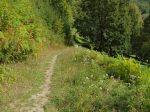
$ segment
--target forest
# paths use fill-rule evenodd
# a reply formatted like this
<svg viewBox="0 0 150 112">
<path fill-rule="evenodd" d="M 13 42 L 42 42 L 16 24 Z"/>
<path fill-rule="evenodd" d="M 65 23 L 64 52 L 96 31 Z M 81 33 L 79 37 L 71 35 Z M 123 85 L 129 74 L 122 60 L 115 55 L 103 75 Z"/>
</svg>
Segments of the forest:
<svg viewBox="0 0 150 112">
<path fill-rule="evenodd" d="M 53 54 L 62 53 L 57 59 L 52 79 L 52 93 L 48 96 L 50 97 L 44 106 L 44 111 L 48 112 L 149 112 L 150 110 L 150 58 L 150 0 L 0 0 L 0 107 L 2 112 L 25 112 L 17 109 L 22 107 L 20 106 L 10 107 L 9 103 L 17 99 L 21 99 L 21 101 L 25 101 L 29 96 L 38 91 L 44 80 L 44 75 L 45 66 L 48 67 L 47 62 L 49 59 L 53 60 Z M 27 93 L 23 91 L 29 91 Z"/>
</svg>

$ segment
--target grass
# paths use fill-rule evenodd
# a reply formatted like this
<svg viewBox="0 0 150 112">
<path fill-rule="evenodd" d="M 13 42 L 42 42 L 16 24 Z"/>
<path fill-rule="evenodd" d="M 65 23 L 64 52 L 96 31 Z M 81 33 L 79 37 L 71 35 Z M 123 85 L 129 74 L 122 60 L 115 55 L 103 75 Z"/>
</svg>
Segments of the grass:
<svg viewBox="0 0 150 112">
<path fill-rule="evenodd" d="M 14 64 L 11 64 L 7 65 L 7 67 L 12 69 L 15 75 L 14 77 L 15 77 L 13 81 L 11 82 L 4 81 L 0 83 L 0 111 L 3 112 L 12 112 L 14 111 L 12 107 L 11 109 L 9 105 L 10 104 L 18 100 L 22 102 L 24 102 L 33 94 L 39 91 L 39 88 L 42 84 L 44 80 L 45 73 L 47 69 L 48 65 L 48 63 L 51 59 L 52 56 L 57 53 L 61 50 L 61 48 L 60 46 L 57 46 L 53 47 L 49 47 L 49 48 L 44 50 L 41 55 L 36 58 L 35 57 L 31 57 L 25 61 Z M 14 108 L 16 108 L 20 105 L 16 105 L 18 106 Z"/>
<path fill-rule="evenodd" d="M 82 104 L 74 104 L 74 101 L 81 98 L 82 99 L 81 97 L 73 96 L 73 94 L 77 94 L 82 96 L 88 90 L 86 90 L 87 88 L 82 87 L 83 83 L 87 81 L 89 79 L 87 78 L 93 77 L 93 81 L 91 81 L 87 82 L 90 87 L 91 84 L 95 85 L 94 84 L 96 77 L 94 77 L 92 76 L 101 75 L 102 77 L 106 74 L 104 70 L 102 69 L 98 69 L 98 66 L 96 65 L 93 66 L 93 65 L 83 63 L 76 59 L 76 57 L 75 56 L 80 52 L 76 49 L 73 48 L 68 50 L 60 56 L 59 57 L 57 61 L 57 64 L 54 75 L 53 74 L 52 85 L 52 92 L 50 96 L 50 100 L 51 100 L 45 107 L 45 111 L 47 112 L 51 111 L 52 112 L 64 112 L 64 111 L 68 112 L 73 110 L 72 106 L 74 105 L 82 107 Z M 80 90 L 75 93 L 69 93 L 71 92 L 75 92 L 74 90 Z M 88 100 L 88 96 L 83 99 L 84 100 Z M 75 110 L 79 112 L 82 110 Z M 81 90 L 79 89 L 83 89 L 83 91 L 79 91 Z M 91 103 L 87 102 L 85 103 L 89 103 L 89 104 Z M 81 101 L 80 103 L 82 103 Z M 86 108 L 85 106 L 84 108 Z M 82 92 L 84 93 L 81 93 Z"/>
<path fill-rule="evenodd" d="M 52 78 L 51 88 L 51 92 L 49 96 L 49 102 L 44 106 L 45 112 L 150 112 L 150 79 L 149 74 L 150 69 L 145 66 L 140 66 L 135 60 L 123 58 L 122 57 L 114 58 L 107 56 L 106 54 L 88 50 L 81 48 L 68 48 L 60 55 L 58 57 Z M 0 83 L 0 111 L 9 112 L 14 112 L 14 109 L 20 107 L 17 104 L 15 108 L 10 108 L 9 104 L 19 99 L 19 101 L 24 102 L 33 94 L 37 93 L 40 89 L 39 88 L 42 84 L 44 80 L 44 74 L 48 67 L 48 63 L 53 55 L 61 51 L 60 47 L 51 47 L 46 50 L 37 58 L 30 57 L 28 60 L 14 64 L 7 65 L 7 67 L 12 69 L 15 76 L 14 80 L 10 82 L 5 81 Z M 137 78 L 135 76 L 139 77 L 137 82 Z"/>
<path fill-rule="evenodd" d="M 49 97 L 49 101 L 45 107 L 45 112 L 150 112 L 150 100 L 149 89 L 150 91 L 149 82 L 149 68 L 145 67 L 139 67 L 138 70 L 135 70 L 138 64 L 131 59 L 111 58 L 104 54 L 100 54 L 92 51 L 88 51 L 84 49 L 78 49 L 70 48 L 62 54 L 62 55 L 58 57 L 57 64 L 52 80 L 52 91 Z M 132 83 L 108 73 L 113 69 L 109 69 L 112 65 L 116 66 L 114 71 L 120 69 L 125 70 L 119 67 L 122 67 L 129 72 L 124 72 L 126 74 L 125 78 L 129 76 L 133 73 L 138 73 L 138 75 L 145 78 L 140 79 L 140 82 L 136 83 Z M 122 72 L 116 72 L 117 75 L 122 75 L 123 70 Z M 132 64 L 135 66 L 130 66 Z M 129 67 L 129 71 L 128 70 Z"/>
</svg>

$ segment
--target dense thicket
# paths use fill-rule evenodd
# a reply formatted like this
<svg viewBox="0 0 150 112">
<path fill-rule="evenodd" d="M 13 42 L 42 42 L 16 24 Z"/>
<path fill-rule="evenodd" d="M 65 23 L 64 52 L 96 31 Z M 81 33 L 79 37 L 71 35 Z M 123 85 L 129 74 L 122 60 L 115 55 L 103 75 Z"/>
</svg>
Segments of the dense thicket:
<svg viewBox="0 0 150 112">
<path fill-rule="evenodd" d="M 114 55 L 116 53 L 121 53 L 121 54 L 125 53 L 129 54 L 130 51 L 131 53 L 131 45 L 130 41 L 132 36 L 135 36 L 140 33 L 140 30 L 142 26 L 142 18 L 138 9 L 135 4 L 130 0 L 125 0 L 127 1 L 121 0 L 93 0 L 82 0 L 81 9 L 83 13 L 76 21 L 76 26 L 81 35 L 85 37 L 87 36 L 91 39 L 94 44 L 95 48 L 101 51 L 104 51 L 110 54 L 110 55 Z"/>
<path fill-rule="evenodd" d="M 50 11 L 51 11 L 47 2 L 26 0 L 4 0 L 0 1 L 0 62 L 8 62 L 14 60 L 21 60 L 26 58 L 30 54 L 36 54 L 38 50 L 42 48 L 46 42 L 46 40 L 48 40 L 52 38 L 52 32 L 48 29 L 51 27 L 47 24 L 53 20 L 50 18 L 54 18 L 53 13 L 49 12 Z"/>
<path fill-rule="evenodd" d="M 59 41 L 63 43 L 64 37 L 71 37 L 71 28 L 74 21 L 75 10 L 74 6 L 75 7 L 77 3 L 73 0 L 69 2 L 66 0 L 1 0 L 0 3 L 0 63 L 3 62 L 7 62 L 19 60 L 22 60 L 26 58 L 31 54 L 37 55 L 37 52 L 45 46 L 50 43 L 54 42 Z"/>
</svg>

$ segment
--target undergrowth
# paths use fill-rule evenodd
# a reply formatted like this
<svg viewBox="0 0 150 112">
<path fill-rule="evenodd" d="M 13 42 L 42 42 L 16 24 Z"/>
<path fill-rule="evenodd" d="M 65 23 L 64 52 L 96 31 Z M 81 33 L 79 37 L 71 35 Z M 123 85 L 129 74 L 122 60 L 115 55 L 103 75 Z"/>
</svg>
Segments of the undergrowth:
<svg viewBox="0 0 150 112">
<path fill-rule="evenodd" d="M 16 61 L 21 61 L 26 59 L 30 55 L 36 56 L 41 51 L 50 44 L 55 43 L 59 43 L 59 42 L 63 43 L 64 39 L 63 28 L 63 23 L 61 22 L 56 25 L 57 20 L 59 20 L 59 16 L 51 4 L 51 1 L 47 0 L 43 1 L 44 0 L 1 0 L 0 3 L 0 63 L 8 63 Z M 56 30 L 58 29 L 59 31 Z"/>
</svg>

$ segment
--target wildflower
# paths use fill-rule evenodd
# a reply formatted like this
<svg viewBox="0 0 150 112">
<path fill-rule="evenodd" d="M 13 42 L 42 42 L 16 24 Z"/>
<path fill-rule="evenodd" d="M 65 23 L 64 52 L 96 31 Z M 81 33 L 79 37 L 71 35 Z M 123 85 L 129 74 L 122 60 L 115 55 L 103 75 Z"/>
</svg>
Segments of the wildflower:
<svg viewBox="0 0 150 112">
<path fill-rule="evenodd" d="M 100 90 L 102 90 L 102 87 L 100 87 Z"/>
<path fill-rule="evenodd" d="M 89 80 L 89 77 L 86 77 L 87 80 Z"/>
<path fill-rule="evenodd" d="M 90 53 L 91 52 L 88 48 L 87 51 L 87 53 Z"/>
<path fill-rule="evenodd" d="M 108 74 L 104 75 L 107 77 L 108 77 Z"/>
<path fill-rule="evenodd" d="M 115 76 L 111 76 L 111 79 L 115 78 L 113 77 Z"/>
</svg>

